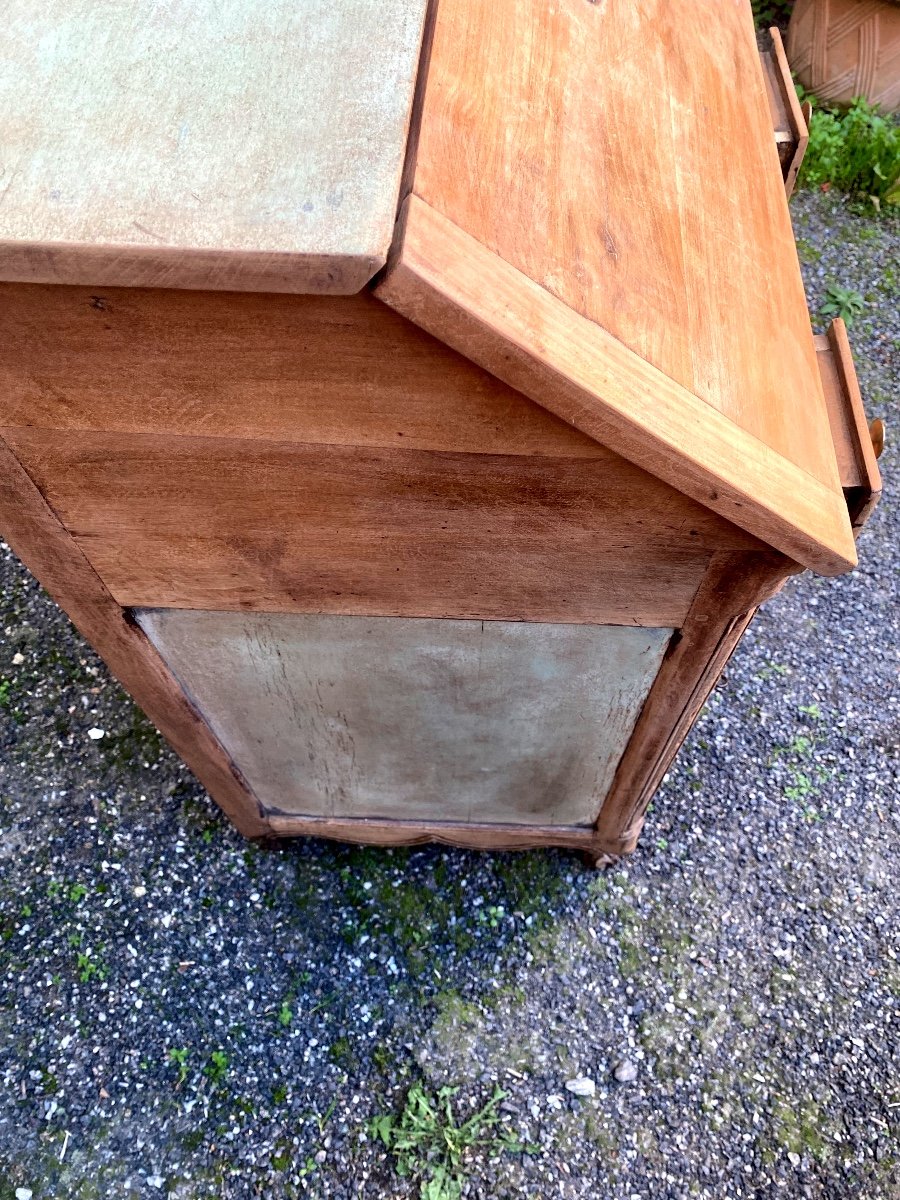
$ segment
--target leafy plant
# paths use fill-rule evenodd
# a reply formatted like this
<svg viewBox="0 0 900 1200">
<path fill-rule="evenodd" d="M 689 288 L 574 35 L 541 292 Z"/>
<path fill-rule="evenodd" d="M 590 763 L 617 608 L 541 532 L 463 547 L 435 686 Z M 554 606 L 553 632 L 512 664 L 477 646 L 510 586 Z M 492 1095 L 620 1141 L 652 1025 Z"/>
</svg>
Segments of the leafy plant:
<svg viewBox="0 0 900 1200">
<path fill-rule="evenodd" d="M 865 306 L 864 298 L 857 291 L 835 284 L 826 287 L 825 300 L 820 310 L 822 316 L 829 319 L 840 316 L 845 322 L 849 326 L 853 321 L 863 310 Z"/>
<path fill-rule="evenodd" d="M 816 752 L 819 741 L 815 724 L 824 718 L 819 705 L 814 702 L 808 705 L 799 705 L 797 710 L 811 721 L 805 732 L 795 734 L 787 744 L 777 746 L 769 757 L 768 765 L 778 769 L 783 781 L 782 788 L 785 797 L 798 804 L 805 819 L 810 822 L 822 820 L 822 811 L 811 802 L 817 799 L 818 787 L 829 778 L 829 770 L 816 761 Z"/>
<path fill-rule="evenodd" d="M 169 1061 L 178 1066 L 178 1077 L 177 1081 L 179 1085 L 183 1084 L 187 1078 L 188 1072 L 187 1062 L 189 1051 L 187 1048 L 173 1048 L 169 1048 L 168 1055 Z"/>
<path fill-rule="evenodd" d="M 105 979 L 107 972 L 105 964 L 98 958 L 92 958 L 90 952 L 77 951 L 76 964 L 79 980 L 84 983 L 90 982 L 95 976 L 101 980 Z"/>
<path fill-rule="evenodd" d="M 204 1072 L 210 1080 L 214 1087 L 221 1084 L 227 1076 L 229 1064 L 229 1060 L 227 1054 L 221 1050 L 216 1050 L 211 1053 L 210 1058 L 204 1070 Z"/>
<path fill-rule="evenodd" d="M 755 24 L 758 29 L 768 29 L 773 25 L 777 25 L 783 28 L 787 23 L 793 6 L 793 0 L 750 0 Z"/>
<path fill-rule="evenodd" d="M 809 142 L 800 172 L 800 184 L 810 187 L 832 186 L 842 191 L 871 199 L 877 208 L 887 205 L 900 205 L 900 126 L 861 97 L 856 98 L 845 111 L 818 105 L 816 98 L 797 89 L 803 99 L 809 100 L 813 107 L 809 128 Z"/>
<path fill-rule="evenodd" d="M 496 1087 L 490 1101 L 460 1125 L 450 1104 L 458 1089 L 451 1087 L 440 1087 L 436 1097 L 429 1096 L 420 1084 L 411 1086 L 399 1120 L 390 1115 L 378 1115 L 369 1122 L 368 1129 L 396 1158 L 398 1174 L 403 1177 L 413 1176 L 420 1181 L 420 1200 L 458 1200 L 462 1189 L 464 1156 L 475 1147 L 491 1147 L 496 1150 L 520 1151 L 523 1146 L 514 1138 L 493 1132 L 501 1119 L 497 1109 L 507 1093 Z"/>
<path fill-rule="evenodd" d="M 477 919 L 480 924 L 488 925 L 492 929 L 497 929 L 501 924 L 505 916 L 505 908 L 501 905 L 492 905 L 477 908 Z"/>
<path fill-rule="evenodd" d="M 290 1025 L 293 1017 L 291 1006 L 289 1001 L 286 997 L 282 1001 L 277 1014 L 277 1022 L 283 1029 Z"/>
</svg>

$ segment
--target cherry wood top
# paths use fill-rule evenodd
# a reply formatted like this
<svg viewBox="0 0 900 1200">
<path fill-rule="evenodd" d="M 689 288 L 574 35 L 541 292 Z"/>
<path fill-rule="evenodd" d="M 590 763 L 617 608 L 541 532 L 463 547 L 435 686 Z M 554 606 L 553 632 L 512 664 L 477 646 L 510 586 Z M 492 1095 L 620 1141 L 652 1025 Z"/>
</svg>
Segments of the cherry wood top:
<svg viewBox="0 0 900 1200">
<path fill-rule="evenodd" d="M 95 285 L 165 286 L 332 293 L 357 292 L 384 263 L 394 224 L 426 0 L 266 0 L 192 0 L 188 3 L 85 0 L 12 0 L 3 6 L 3 41 L 0 57 L 0 278 Z"/>
<path fill-rule="evenodd" d="M 843 492 L 818 481 L 531 280 L 413 195 L 406 200 L 402 249 L 376 293 L 383 301 L 595 440 L 800 563 L 829 575 L 854 566 L 856 555 Z"/>
<path fill-rule="evenodd" d="M 773 538 L 771 543 L 822 571 L 845 571 L 856 559 L 843 506 L 827 502 L 821 518 L 808 518 L 824 494 L 839 500 L 839 481 L 749 4 L 718 0 L 557 1 L 440 0 L 417 104 L 416 141 L 406 175 L 420 236 L 432 211 L 428 232 L 453 226 L 494 257 L 500 274 L 509 266 L 573 316 L 614 339 L 692 398 L 691 412 L 662 476 L 679 487 L 682 458 L 695 459 L 694 417 L 705 408 L 714 428 L 722 422 L 792 468 L 789 486 L 759 498 L 802 536 Z M 739 436 L 705 461 L 713 507 L 717 480 L 752 504 L 765 480 L 739 454 Z M 636 428 L 677 422 L 678 411 L 649 391 L 627 416 Z M 537 360 L 545 356 L 545 304 L 532 297 L 527 304 L 534 319 L 520 347 Z M 405 303 L 401 281 L 390 276 L 381 297 L 415 320 L 416 303 Z M 484 325 L 468 344 L 450 343 L 486 365 Z M 494 333 L 507 336 L 506 309 L 487 316 Z M 414 254 L 427 253 L 439 278 L 442 266 L 432 244 L 419 241 Z M 587 396 L 596 411 L 607 404 L 600 379 L 594 393 L 587 379 Z M 475 283 L 482 318 L 491 305 L 489 286 Z M 401 244 L 394 259 L 402 267 L 407 247 Z M 527 392 L 541 403 L 543 383 Z"/>
</svg>

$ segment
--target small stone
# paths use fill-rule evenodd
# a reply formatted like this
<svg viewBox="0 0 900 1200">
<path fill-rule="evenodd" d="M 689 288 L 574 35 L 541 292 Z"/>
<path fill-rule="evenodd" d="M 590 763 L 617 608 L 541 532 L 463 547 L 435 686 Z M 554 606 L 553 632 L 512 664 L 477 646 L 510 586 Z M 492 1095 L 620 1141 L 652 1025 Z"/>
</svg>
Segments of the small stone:
<svg viewBox="0 0 900 1200">
<path fill-rule="evenodd" d="M 638 1071 L 636 1066 L 630 1059 L 624 1059 L 615 1066 L 613 1074 L 617 1082 L 624 1083 L 629 1083 L 637 1080 Z"/>
<path fill-rule="evenodd" d="M 789 1152 L 788 1155 L 789 1162 L 795 1167 L 799 1166 L 801 1162 L 800 1156 L 795 1152 Z"/>
<path fill-rule="evenodd" d="M 147 891 L 146 887 L 139 885 L 134 888 L 134 895 L 139 898 L 145 896 Z"/>
<path fill-rule="evenodd" d="M 93 727 L 88 730 L 88 737 L 92 740 L 96 741 L 102 739 L 105 735 L 105 730 L 95 727 Z"/>
<path fill-rule="evenodd" d="M 16 666 L 23 664 L 25 660 L 24 655 L 18 652 L 12 656 L 12 664 Z M 29 1189 L 18 1189 L 21 1191 L 26 1191 Z M 30 1190 L 27 1194 L 31 1195 Z"/>
<path fill-rule="evenodd" d="M 159 1175 L 151 1175 L 153 1176 L 148 1176 L 146 1181 L 148 1185 L 158 1190 L 162 1188 L 164 1183 L 163 1177 Z"/>
<path fill-rule="evenodd" d="M 15 1200 L 32 1200 L 33 1193 L 31 1189 L 26 1187 L 20 1187 L 15 1190 Z"/>
<path fill-rule="evenodd" d="M 565 1083 L 566 1090 L 579 1097 L 586 1098 L 593 1097 L 596 1092 L 596 1086 L 594 1081 L 588 1077 L 580 1076 L 570 1080 Z"/>
</svg>

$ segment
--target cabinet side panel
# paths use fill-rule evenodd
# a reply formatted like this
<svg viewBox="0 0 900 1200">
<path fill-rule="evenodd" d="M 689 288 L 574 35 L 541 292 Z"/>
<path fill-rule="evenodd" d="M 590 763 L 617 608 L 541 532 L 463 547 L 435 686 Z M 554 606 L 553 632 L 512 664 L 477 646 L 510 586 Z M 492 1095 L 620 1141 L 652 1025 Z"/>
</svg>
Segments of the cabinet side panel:
<svg viewBox="0 0 900 1200">
<path fill-rule="evenodd" d="M 673 630 L 555 624 L 139 610 L 135 616 L 250 782 L 268 815 L 534 825 L 591 826 L 639 711 Z"/>
<path fill-rule="evenodd" d="M 672 627 L 682 624 L 715 546 L 717 530 L 700 506 L 669 502 L 671 493 L 619 459 L 593 460 L 440 453 L 197 438 L 12 430 L 5 433 L 46 497 L 120 605 L 133 606 L 604 623 Z"/>
<path fill-rule="evenodd" d="M 241 832 L 250 837 L 268 832 L 257 802 L 225 751 L 186 697 L 150 642 L 114 601 L 70 535 L 63 528 L 7 445 L 0 439 L 0 533 L 70 618 L 205 786 Z"/>
<path fill-rule="evenodd" d="M 597 443 L 366 294 L 345 298 L 145 289 L 0 284 L 0 426 L 170 434 L 512 454 L 550 454 L 591 457 L 607 454 Z"/>
</svg>

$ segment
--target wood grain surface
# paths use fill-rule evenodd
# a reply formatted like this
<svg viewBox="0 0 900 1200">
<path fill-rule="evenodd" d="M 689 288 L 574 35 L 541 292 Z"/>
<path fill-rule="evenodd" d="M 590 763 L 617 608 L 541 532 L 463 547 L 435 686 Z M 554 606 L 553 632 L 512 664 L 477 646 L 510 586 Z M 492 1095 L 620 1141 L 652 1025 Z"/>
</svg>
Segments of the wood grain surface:
<svg viewBox="0 0 900 1200">
<path fill-rule="evenodd" d="M 835 483 L 835 470 L 801 281 L 749 4 L 714 0 L 624 0 L 497 3 L 492 0 L 443 0 L 438 4 L 420 116 L 412 188 L 419 198 L 572 309 L 601 327 L 737 425 L 828 486 Z"/>
<path fill-rule="evenodd" d="M 357 292 L 384 262 L 394 222 L 426 0 L 357 0 L 347 3 L 232 0 L 123 4 L 78 0 L 12 1 L 4 6 L 0 114 L 0 278 L 68 283 L 338 293 Z"/>
<path fill-rule="evenodd" d="M 579 827 L 520 825 L 499 823 L 483 824 L 465 824 L 437 821 L 406 821 L 383 819 L 345 819 L 294 815 L 286 816 L 274 815 L 268 818 L 269 832 L 276 837 L 318 837 L 378 846 L 415 845 L 434 843 L 483 851 L 527 850 L 539 848 L 556 847 L 578 851 L 590 856 L 597 853 L 597 838 L 594 830 Z"/>
<path fill-rule="evenodd" d="M 841 480 L 853 527 L 858 534 L 881 498 L 882 480 L 862 400 L 845 323 L 842 318 L 835 318 L 826 334 L 815 337 L 818 360 L 837 454 Z"/>
<path fill-rule="evenodd" d="M 267 816 L 305 815 L 549 826 L 592 826 L 673 630 L 578 625 L 139 609 L 135 617 L 260 798 Z"/>
<path fill-rule="evenodd" d="M 0 438 L 0 533 L 57 603 L 63 607 L 82 635 L 87 639 L 243 834 L 257 837 L 269 832 L 258 804 L 226 752 L 190 703 L 150 642 L 113 599 L 71 536 L 66 532 L 8 446 Z"/>
<path fill-rule="evenodd" d="M 629 853 L 635 848 L 650 800 L 760 604 L 778 592 L 787 578 L 800 569 L 780 554 L 738 555 L 723 553 L 714 557 L 677 640 L 673 639 L 636 724 L 597 822 L 598 849 L 607 853 Z"/>
<path fill-rule="evenodd" d="M 780 31 L 776 26 L 757 36 L 760 42 L 760 55 L 772 119 L 773 129 L 787 197 L 792 195 L 809 139 L 807 122 L 802 110 L 785 52 Z"/>
<path fill-rule="evenodd" d="M 5 430 L 10 444 L 121 605 L 558 621 L 679 626 L 721 535 L 702 510 L 617 458 L 588 460 L 275 444 L 225 439 Z"/>
<path fill-rule="evenodd" d="M 605 448 L 365 293 L 350 298 L 145 289 L 105 289 L 0 283 L 0 426 L 224 436 L 240 438 L 513 454 L 608 457 Z"/>
<path fill-rule="evenodd" d="M 401 248 L 375 293 L 392 307 L 599 441 L 770 545 L 825 574 L 841 573 L 856 564 L 855 547 L 834 463 L 835 489 L 823 484 L 517 270 L 415 196 L 407 198 Z"/>
</svg>

